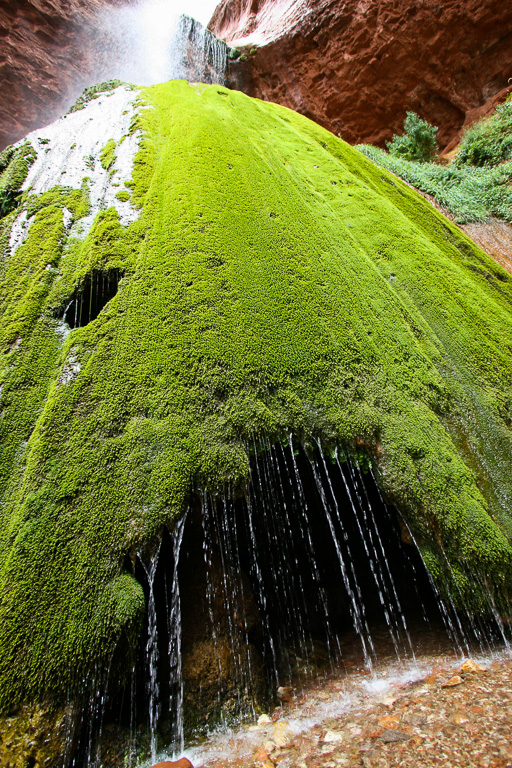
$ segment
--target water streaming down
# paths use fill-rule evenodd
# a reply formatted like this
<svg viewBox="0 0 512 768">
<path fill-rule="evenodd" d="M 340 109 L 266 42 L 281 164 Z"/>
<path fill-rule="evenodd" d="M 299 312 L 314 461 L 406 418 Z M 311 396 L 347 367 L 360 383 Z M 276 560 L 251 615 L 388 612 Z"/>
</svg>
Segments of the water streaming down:
<svg viewBox="0 0 512 768">
<path fill-rule="evenodd" d="M 155 576 L 159 560 L 160 550 L 160 545 L 147 566 L 141 561 L 145 570 L 149 590 L 148 603 L 148 634 L 146 646 L 146 656 L 148 668 L 147 683 L 149 706 L 149 724 L 151 739 L 151 759 L 155 761 L 157 748 L 156 741 L 156 728 L 160 712 L 158 669 L 159 654 L 157 616 L 154 589 Z"/>
<path fill-rule="evenodd" d="M 194 496 L 187 514 L 177 523 L 171 535 L 167 530 L 151 557 L 141 552 L 129 568 L 145 589 L 147 607 L 146 628 L 129 686 L 130 703 L 125 719 L 129 721 L 131 768 L 135 765 L 137 733 L 146 728 L 152 762 L 181 753 L 189 737 L 207 732 L 215 725 L 230 725 L 244 719 L 253 719 L 257 710 L 274 705 L 277 686 L 290 684 L 298 690 L 347 663 L 365 665 L 370 671 L 374 662 L 393 648 L 396 659 L 415 660 L 410 626 L 417 636 L 427 629 L 450 637 L 456 650 L 469 652 L 469 640 L 486 638 L 486 623 L 464 618 L 442 599 L 426 568 L 411 531 L 394 509 L 385 504 L 371 472 L 364 472 L 354 457 L 327 454 L 320 443 L 310 455 L 290 437 L 287 444 L 275 444 L 264 438 L 251 443 L 251 477 L 243 493 L 229 488 L 215 497 L 203 491 Z M 101 763 L 97 746 L 107 700 L 105 682 L 93 686 L 84 724 L 82 759 L 73 765 L 97 768 Z M 110 703 L 111 714 L 119 710 Z"/>
<path fill-rule="evenodd" d="M 332 667 L 340 654 L 339 634 L 356 632 L 367 667 L 377 652 L 372 639 L 372 628 L 384 622 L 399 657 L 413 656 L 403 603 L 424 622 L 428 614 L 439 620 L 436 598 L 415 547 L 406 556 L 400 551 L 406 548 L 399 536 L 397 523 L 384 503 L 379 506 L 380 521 L 372 505 L 380 503 L 373 487 L 371 500 L 362 474 L 347 462 L 342 466 L 338 460 L 329 465 L 320 448 L 311 461 L 303 451 L 263 440 L 253 444 L 253 474 L 243 497 L 227 492 L 216 500 L 204 492 L 201 497 L 201 547 L 206 577 L 205 586 L 212 643 L 217 655 L 218 674 L 217 707 L 222 716 L 223 699 L 226 695 L 223 644 L 229 643 L 235 692 L 229 715 L 252 716 L 257 692 L 261 687 L 253 669 L 260 670 L 253 656 L 258 652 L 265 672 L 268 691 L 292 681 L 305 681 Z M 258 609 L 258 626 L 249 617 L 253 599 Z"/>
<path fill-rule="evenodd" d="M 184 746 L 183 693 L 182 661 L 181 648 L 181 607 L 180 588 L 178 574 L 179 559 L 188 511 L 178 523 L 173 538 L 173 565 L 168 626 L 168 647 L 170 674 L 169 679 L 169 696 L 168 700 L 169 712 L 173 712 L 175 716 L 171 719 L 172 731 L 172 743 L 181 751 Z M 169 600 L 165 601 L 169 606 Z"/>
<path fill-rule="evenodd" d="M 215 36 L 197 20 L 179 12 L 179 4 L 166 0 L 148 0 L 123 7 L 105 9 L 100 12 L 97 23 L 97 39 L 94 45 L 96 52 L 94 72 L 89 75 L 91 82 L 117 79 L 142 85 L 152 85 L 172 79 L 185 79 L 191 82 L 200 82 L 224 85 L 226 81 L 229 47 Z"/>
</svg>

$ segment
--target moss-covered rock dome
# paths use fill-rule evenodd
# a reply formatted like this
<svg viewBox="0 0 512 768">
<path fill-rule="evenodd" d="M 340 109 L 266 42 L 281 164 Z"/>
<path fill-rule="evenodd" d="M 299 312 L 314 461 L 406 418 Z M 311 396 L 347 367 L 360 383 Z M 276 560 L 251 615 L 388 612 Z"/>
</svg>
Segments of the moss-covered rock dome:
<svg viewBox="0 0 512 768">
<path fill-rule="evenodd" d="M 122 567 L 127 554 L 150 547 L 184 512 L 192 491 L 242 487 L 249 472 L 248 447 L 256 435 L 276 442 L 292 434 L 306 446 L 320 440 L 325 447 L 365 452 L 371 460 L 382 491 L 399 509 L 414 531 L 433 576 L 459 600 L 478 602 L 468 572 L 479 574 L 504 604 L 511 565 L 512 283 L 508 275 L 414 191 L 327 131 L 289 110 L 222 88 L 174 81 L 139 92 L 122 86 L 94 98 L 85 108 L 32 135 L 0 159 L 0 195 L 6 178 L 10 202 L 0 223 L 1 265 L 1 362 L 0 707 L 52 693 L 61 698 L 86 667 L 110 657 L 116 645 L 136 641 L 145 607 L 141 586 Z"/>
</svg>

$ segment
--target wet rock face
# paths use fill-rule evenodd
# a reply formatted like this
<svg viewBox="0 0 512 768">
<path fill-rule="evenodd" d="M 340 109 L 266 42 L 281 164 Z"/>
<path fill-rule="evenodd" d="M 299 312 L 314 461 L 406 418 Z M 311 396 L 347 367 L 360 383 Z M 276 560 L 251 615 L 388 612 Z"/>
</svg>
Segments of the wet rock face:
<svg viewBox="0 0 512 768">
<path fill-rule="evenodd" d="M 230 68 L 243 78 L 243 89 L 250 95 L 285 105 L 310 117 L 349 142 L 367 142 L 381 144 L 401 129 L 406 110 L 413 110 L 440 127 L 439 138 L 442 146 L 447 146 L 457 137 L 462 125 L 486 103 L 506 87 L 512 74 L 512 64 L 509 53 L 512 5 L 488 0 L 448 0 L 442 3 L 432 0 L 412 4 L 403 0 L 361 1 L 323 0 L 222 0 L 211 21 L 210 30 L 234 46 L 260 47 L 247 61 L 235 62 Z"/>
<path fill-rule="evenodd" d="M 45 706 L 24 706 L 10 716 L 3 716 L 0 720 L 0 765 L 10 768 L 25 768 L 30 765 L 34 768 L 61 768 L 66 750 L 73 749 L 73 744 L 68 740 L 76 718 L 71 708 L 56 710 L 51 704 Z"/>
<path fill-rule="evenodd" d="M 27 132 L 57 117 L 66 101 L 71 102 L 80 90 L 91 83 L 84 80 L 84 69 L 92 56 L 91 47 L 93 36 L 89 40 L 82 35 L 83 28 L 90 25 L 97 11 L 106 6 L 128 4 L 126 0 L 47 0 L 0 0 L 0 149 L 24 136 Z"/>
</svg>

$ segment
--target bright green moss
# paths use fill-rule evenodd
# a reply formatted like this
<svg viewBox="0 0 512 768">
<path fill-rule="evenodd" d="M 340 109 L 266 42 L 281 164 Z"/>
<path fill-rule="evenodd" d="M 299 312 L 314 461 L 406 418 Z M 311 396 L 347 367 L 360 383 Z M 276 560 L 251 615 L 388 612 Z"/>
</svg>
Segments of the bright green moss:
<svg viewBox="0 0 512 768">
<path fill-rule="evenodd" d="M 122 190 L 117 193 L 116 194 L 116 198 L 123 202 L 130 200 L 130 193 L 125 190 Z"/>
<path fill-rule="evenodd" d="M 29 142 L 25 143 L 17 147 L 12 146 L 8 147 L 0 153 L 0 219 L 8 214 L 17 207 L 19 201 L 20 189 L 27 176 L 29 168 L 36 158 L 36 154 Z"/>
<path fill-rule="evenodd" d="M 216 87 L 173 82 L 144 90 L 146 104 L 134 125 L 144 133 L 130 187 L 141 218 L 125 230 L 113 208 L 100 213 L 85 241 L 63 244 L 62 191 L 53 191 L 37 211 L 26 241 L 3 267 L 1 289 L 3 455 L 0 518 L 0 703 L 3 708 L 24 697 L 63 692 L 83 666 L 110 655 L 117 643 L 136 636 L 144 612 L 140 588 L 121 568 L 126 555 L 155 544 L 163 529 L 180 517 L 195 486 L 215 490 L 243 485 L 250 471 L 245 445 L 260 434 L 277 441 L 293 433 L 304 445 L 366 449 L 385 493 L 407 519 L 441 588 L 451 589 L 455 600 L 471 600 L 472 586 L 464 575 L 466 567 L 495 585 L 498 598 L 511 576 L 511 513 L 502 500 L 511 497 L 512 293 L 510 277 L 414 191 L 328 132 L 289 110 Z M 73 291 L 92 270 L 121 270 L 119 291 L 94 321 L 63 338 L 58 322 Z"/>
<path fill-rule="evenodd" d="M 100 156 L 100 160 L 102 167 L 106 170 L 110 170 L 114 164 L 116 160 L 116 142 L 112 139 L 110 139 L 101 151 Z"/>
</svg>

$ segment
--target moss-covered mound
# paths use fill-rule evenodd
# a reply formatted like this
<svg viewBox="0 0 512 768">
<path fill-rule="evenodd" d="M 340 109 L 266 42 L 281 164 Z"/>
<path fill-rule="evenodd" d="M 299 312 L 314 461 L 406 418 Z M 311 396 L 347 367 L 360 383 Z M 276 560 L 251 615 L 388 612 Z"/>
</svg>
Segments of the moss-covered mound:
<svg viewBox="0 0 512 768">
<path fill-rule="evenodd" d="M 174 82 L 144 90 L 131 131 L 143 131 L 127 195 L 118 196 L 119 205 L 139 207 L 140 217 L 124 227 L 114 206 L 98 212 L 86 236 L 77 225 L 91 215 L 86 192 L 94 180 L 37 194 L 26 188 L 18 208 L 0 220 L 2 341 L 0 563 L 0 705 L 4 708 L 23 698 L 64 692 L 83 668 L 137 637 L 144 608 L 142 588 L 122 567 L 127 554 L 150 546 L 184 511 L 193 488 L 242 487 L 250 470 L 247 449 L 256 434 L 279 440 L 292 433 L 307 446 L 320 439 L 324 445 L 368 452 L 384 494 L 400 509 L 414 531 L 434 576 L 459 600 L 475 599 L 474 584 L 486 581 L 503 600 L 511 564 L 512 282 L 508 275 L 417 194 L 342 141 L 300 115 L 223 88 Z M 83 157 L 83 177 L 96 167 L 114 185 L 125 137 L 113 134 L 107 170 L 93 157 Z M 12 230 L 29 227 L 14 249 Z M 95 109 L 96 100 L 66 121 Z M 40 138 L 38 158 L 48 149 Z"/>
</svg>

